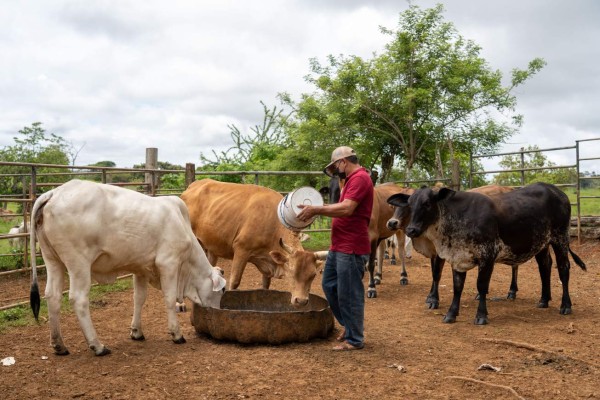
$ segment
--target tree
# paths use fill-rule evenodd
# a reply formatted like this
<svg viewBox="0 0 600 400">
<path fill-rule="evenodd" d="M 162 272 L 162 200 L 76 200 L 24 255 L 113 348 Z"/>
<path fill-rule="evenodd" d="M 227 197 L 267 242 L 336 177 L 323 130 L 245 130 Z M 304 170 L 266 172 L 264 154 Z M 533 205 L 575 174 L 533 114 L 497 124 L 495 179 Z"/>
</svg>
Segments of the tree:
<svg viewBox="0 0 600 400">
<path fill-rule="evenodd" d="M 500 167 L 504 169 L 511 170 L 534 169 L 529 171 L 504 172 L 500 173 L 494 177 L 494 183 L 507 186 L 520 186 L 536 182 L 543 182 L 555 184 L 574 184 L 577 180 L 576 168 L 562 168 L 550 169 L 557 165 L 546 158 L 537 145 L 532 146 L 530 145 L 526 148 L 522 148 L 521 153 L 505 155 L 499 163 Z M 548 169 L 537 169 L 539 168 L 550 168 Z"/>
<path fill-rule="evenodd" d="M 279 161 L 279 157 L 286 147 L 284 127 L 289 114 L 274 106 L 270 109 L 261 101 L 264 113 L 262 124 L 251 127 L 249 134 L 245 134 L 234 124 L 228 125 L 233 145 L 228 149 L 218 154 L 213 150 L 214 160 L 201 153 L 200 157 L 202 164 L 201 170 L 227 171 L 274 170 L 287 169 Z M 266 177 L 261 179 L 261 184 L 272 187 L 281 186 L 285 177 Z M 214 178 L 224 181 L 242 182 L 241 176 L 221 175 Z"/>
<path fill-rule="evenodd" d="M 34 163 L 64 165 L 69 165 L 69 152 L 72 148 L 71 144 L 61 137 L 53 133 L 47 134 L 41 122 L 35 122 L 29 127 L 25 127 L 17 132 L 21 135 L 13 137 L 15 144 L 11 146 L 6 146 L 0 149 L 0 159 L 4 161 L 27 163 Z M 5 166 L 0 168 L 1 172 L 7 174 L 16 174 L 10 179 L 2 180 L 0 184 L 0 191 L 5 194 L 16 194 L 21 193 L 28 184 L 24 177 L 29 175 L 31 171 L 28 167 Z M 65 176 L 54 177 L 40 176 L 37 182 L 63 182 L 69 179 Z M 57 168 L 47 167 L 38 167 L 35 171 L 39 174 L 49 173 L 66 172 L 66 170 Z"/>
<path fill-rule="evenodd" d="M 324 66 L 316 60 L 311 61 L 311 74 L 306 79 L 317 88 L 316 93 L 303 95 L 299 103 L 295 105 L 287 96 L 288 104 L 296 111 L 291 140 L 303 151 L 312 152 L 323 144 L 330 149 L 340 144 L 354 145 L 359 153 L 365 155 L 365 166 L 381 164 L 384 181 L 396 165 L 403 168 L 407 178 L 416 165 L 427 171 L 448 171 L 449 161 L 472 151 L 493 151 L 520 126 L 522 116 L 515 114 L 516 98 L 511 92 L 545 66 L 544 60 L 537 58 L 531 61 L 525 70 L 513 69 L 510 85 L 503 87 L 501 72 L 492 70 L 480 55 L 480 47 L 460 36 L 452 24 L 444 21 L 442 16 L 443 6 L 438 5 L 425 11 L 414 5 L 400 15 L 397 31 L 381 27 L 381 32 L 392 37 L 382 54 L 366 60 L 356 56 L 330 56 Z M 496 119 L 494 115 L 502 115 L 502 120 Z"/>
</svg>

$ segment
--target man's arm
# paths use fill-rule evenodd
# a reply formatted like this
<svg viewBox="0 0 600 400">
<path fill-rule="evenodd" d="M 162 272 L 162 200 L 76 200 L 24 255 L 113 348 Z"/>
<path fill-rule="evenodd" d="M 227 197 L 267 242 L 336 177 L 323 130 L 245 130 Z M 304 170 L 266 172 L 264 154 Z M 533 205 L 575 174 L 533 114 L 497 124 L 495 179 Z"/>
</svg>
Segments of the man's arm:
<svg viewBox="0 0 600 400">
<path fill-rule="evenodd" d="M 344 217 L 352 215 L 359 203 L 350 199 L 346 199 L 339 203 L 323 205 L 324 206 L 297 205 L 303 210 L 297 216 L 301 221 L 306 221 L 316 215 L 321 215 L 329 217 Z"/>
</svg>

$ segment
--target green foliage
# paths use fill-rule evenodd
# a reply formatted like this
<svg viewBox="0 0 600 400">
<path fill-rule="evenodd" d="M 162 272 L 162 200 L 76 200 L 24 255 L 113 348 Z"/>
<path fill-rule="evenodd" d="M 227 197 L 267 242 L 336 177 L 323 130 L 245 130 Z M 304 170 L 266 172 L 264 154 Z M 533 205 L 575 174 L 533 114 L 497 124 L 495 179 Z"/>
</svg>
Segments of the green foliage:
<svg viewBox="0 0 600 400">
<path fill-rule="evenodd" d="M 230 135 L 234 145 L 218 155 L 214 150 L 212 159 L 202 153 L 200 156 L 202 164 L 199 171 L 241 171 L 290 170 L 290 166 L 295 167 L 280 155 L 290 147 L 285 138 L 286 121 L 290 115 L 277 107 L 269 108 L 261 101 L 264 114 L 262 124 L 250 128 L 251 134 L 245 135 L 236 125 L 229 125 Z M 277 176 L 262 176 L 259 184 L 276 189 L 285 188 L 289 177 Z M 240 183 L 253 183 L 253 179 L 246 179 L 242 176 L 230 175 L 216 175 L 210 177 L 222 181 Z"/>
<path fill-rule="evenodd" d="M 463 157 L 473 151 L 492 151 L 516 130 L 521 120 L 514 112 L 516 100 L 511 91 L 541 69 L 545 63 L 540 59 L 534 59 L 525 70 L 513 70 L 511 84 L 505 88 L 502 84 L 502 73 L 491 69 L 480 55 L 480 47 L 460 36 L 452 24 L 444 21 L 442 16 L 443 6 L 439 5 L 425 11 L 414 5 L 401 14 L 397 30 L 381 28 L 381 32 L 392 37 L 382 54 L 366 60 L 356 56 L 329 56 L 325 64 L 311 59 L 311 74 L 306 79 L 317 88 L 315 93 L 303 95 L 297 105 L 286 94 L 282 95 L 285 104 L 295 110 L 294 119 L 287 123 L 288 145 L 301 154 L 309 154 L 322 166 L 334 147 L 344 144 L 353 146 L 362 157 L 361 163 L 369 168 L 381 164 L 383 181 L 387 181 L 393 168 L 403 168 L 408 178 L 415 167 L 449 174 L 449 160 Z M 491 112 L 507 115 L 508 121 L 496 121 Z M 315 162 L 304 159 L 310 166 Z"/>
<path fill-rule="evenodd" d="M 16 321 L 24 317 L 24 315 L 26 311 L 23 307 L 15 307 L 17 308 L 8 309 L 1 313 L 0 314 L 1 321 L 0 322 L 11 322 Z"/>
<path fill-rule="evenodd" d="M 546 158 L 537 145 L 531 146 L 530 144 L 527 148 L 523 148 L 521 154 L 512 154 L 504 156 L 499 164 L 502 169 L 512 170 L 521 169 L 534 169 L 529 171 L 519 172 L 503 172 L 498 174 L 494 177 L 493 182 L 500 185 L 511 186 L 517 186 L 524 185 L 536 182 L 545 182 L 555 184 L 574 184 L 577 180 L 576 168 L 564 168 L 536 170 L 535 168 L 549 168 L 557 165 Z"/>
<path fill-rule="evenodd" d="M 61 137 L 54 134 L 47 134 L 40 122 L 35 122 L 29 127 L 25 127 L 17 133 L 21 135 L 14 137 L 15 144 L 11 146 L 6 146 L 0 149 L 0 160 L 13 162 L 69 165 L 69 154 L 72 150 L 72 145 Z M 0 194 L 21 194 L 28 188 L 31 168 L 27 167 L 5 166 L 0 166 L 0 173 L 16 175 L 0 180 Z M 36 172 L 38 176 L 36 181 L 40 183 L 49 182 L 65 182 L 68 178 L 59 176 L 43 176 L 43 174 L 63 172 L 67 170 L 47 167 L 37 167 Z"/>
</svg>

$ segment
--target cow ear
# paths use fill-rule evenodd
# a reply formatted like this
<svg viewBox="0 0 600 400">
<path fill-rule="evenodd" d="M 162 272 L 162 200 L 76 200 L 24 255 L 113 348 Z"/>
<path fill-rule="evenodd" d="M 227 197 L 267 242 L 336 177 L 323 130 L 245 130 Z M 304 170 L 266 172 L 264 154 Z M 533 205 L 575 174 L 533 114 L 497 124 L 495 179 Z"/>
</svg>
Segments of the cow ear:
<svg viewBox="0 0 600 400">
<path fill-rule="evenodd" d="M 275 262 L 276 263 L 281 265 L 287 263 L 289 259 L 288 258 L 285 254 L 279 251 L 275 250 L 276 251 L 272 251 L 269 253 L 271 257 Z"/>
<path fill-rule="evenodd" d="M 318 273 L 322 273 L 323 269 L 323 264 L 324 266 L 325 261 L 321 260 L 317 260 L 316 263 L 316 270 Z"/>
<path fill-rule="evenodd" d="M 410 196 L 403 193 L 398 193 L 389 197 L 387 200 L 388 203 L 394 206 L 401 207 L 407 205 L 409 200 Z"/>
<path fill-rule="evenodd" d="M 213 268 L 212 272 L 211 273 L 211 278 L 213 285 L 213 291 L 217 292 L 222 290 L 226 285 L 226 281 L 223 277 L 222 274 L 222 270 L 219 268 Z"/>
<path fill-rule="evenodd" d="M 437 196 L 439 200 L 443 200 L 447 198 L 449 198 L 455 194 L 455 191 L 445 187 L 444 187 L 440 189 L 437 195 Z"/>
</svg>

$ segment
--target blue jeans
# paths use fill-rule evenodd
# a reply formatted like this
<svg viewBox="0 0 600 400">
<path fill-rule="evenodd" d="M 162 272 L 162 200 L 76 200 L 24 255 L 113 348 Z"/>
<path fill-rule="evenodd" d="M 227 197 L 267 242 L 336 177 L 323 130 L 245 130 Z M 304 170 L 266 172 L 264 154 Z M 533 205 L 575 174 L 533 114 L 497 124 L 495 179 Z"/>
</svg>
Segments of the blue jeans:
<svg viewBox="0 0 600 400">
<path fill-rule="evenodd" d="M 368 255 L 347 254 L 329 251 L 322 276 L 322 288 L 335 318 L 346 331 L 345 340 L 355 346 L 363 346 L 364 336 L 364 308 L 365 304 L 363 279 L 365 271 L 365 265 L 368 260 Z"/>
</svg>

